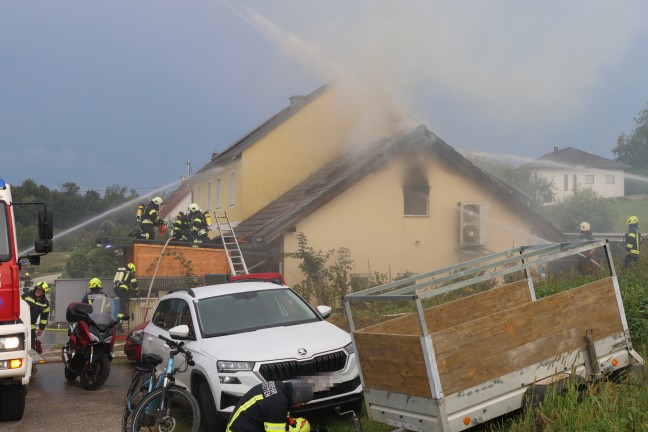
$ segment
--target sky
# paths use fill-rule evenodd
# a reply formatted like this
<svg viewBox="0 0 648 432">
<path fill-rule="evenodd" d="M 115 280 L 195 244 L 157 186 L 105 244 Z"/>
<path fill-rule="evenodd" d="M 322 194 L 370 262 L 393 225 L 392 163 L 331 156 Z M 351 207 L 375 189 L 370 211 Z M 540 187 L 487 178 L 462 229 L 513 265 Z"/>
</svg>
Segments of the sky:
<svg viewBox="0 0 648 432">
<path fill-rule="evenodd" d="M 632 133 L 638 113 L 648 107 L 648 1 L 640 0 L 453 1 L 333 0 L 308 1 L 298 0 L 110 0 L 0 0 L 0 178 L 17 185 L 28 179 L 56 190 L 68 181 L 99 192 L 112 185 L 128 186 L 143 195 L 171 185 L 208 163 L 213 152 L 221 151 L 288 105 L 290 96 L 307 94 L 332 81 L 350 78 L 379 90 L 415 124 L 422 124 L 457 150 L 483 154 L 505 162 L 520 163 L 550 153 L 554 147 L 572 147 L 611 159 L 618 135 Z"/>
</svg>

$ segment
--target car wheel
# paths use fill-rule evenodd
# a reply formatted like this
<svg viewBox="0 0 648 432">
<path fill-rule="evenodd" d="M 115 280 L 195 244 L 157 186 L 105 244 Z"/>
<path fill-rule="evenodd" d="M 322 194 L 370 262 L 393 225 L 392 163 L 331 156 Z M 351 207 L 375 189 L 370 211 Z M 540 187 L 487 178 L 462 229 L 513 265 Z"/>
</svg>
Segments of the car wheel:
<svg viewBox="0 0 648 432">
<path fill-rule="evenodd" d="M 221 432 L 225 430 L 226 426 L 225 422 L 217 415 L 213 396 L 209 385 L 205 382 L 201 382 L 197 389 L 199 406 L 200 406 L 203 430 Z"/>
</svg>

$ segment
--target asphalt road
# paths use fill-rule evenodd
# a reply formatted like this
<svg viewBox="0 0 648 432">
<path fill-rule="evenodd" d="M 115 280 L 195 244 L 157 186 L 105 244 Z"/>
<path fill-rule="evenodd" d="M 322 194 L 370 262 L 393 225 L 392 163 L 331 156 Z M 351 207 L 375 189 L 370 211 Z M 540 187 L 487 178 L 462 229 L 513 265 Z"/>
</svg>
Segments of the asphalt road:
<svg viewBox="0 0 648 432">
<path fill-rule="evenodd" d="M 38 366 L 38 371 L 29 386 L 25 412 L 22 420 L 13 422 L 0 422 L 0 430 L 4 432 L 19 431 L 31 432 L 50 431 L 72 432 L 83 431 L 120 432 L 124 401 L 135 365 L 122 359 L 115 359 L 107 382 L 97 391 L 87 391 L 82 388 L 78 379 L 68 383 L 64 377 L 63 362 L 54 361 Z"/>
</svg>

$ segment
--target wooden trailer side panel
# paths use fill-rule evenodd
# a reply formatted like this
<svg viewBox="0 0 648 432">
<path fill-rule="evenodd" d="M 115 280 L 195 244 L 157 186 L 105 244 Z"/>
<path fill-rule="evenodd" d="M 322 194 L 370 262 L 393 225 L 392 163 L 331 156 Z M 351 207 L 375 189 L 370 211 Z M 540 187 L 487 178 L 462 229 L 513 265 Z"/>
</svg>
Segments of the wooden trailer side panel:
<svg viewBox="0 0 648 432">
<path fill-rule="evenodd" d="M 176 246 L 167 246 L 164 251 L 164 255 L 160 261 L 157 273 L 157 277 L 170 276 L 175 277 L 185 275 L 189 266 L 195 275 L 200 276 L 207 274 L 229 274 L 230 270 L 228 261 L 224 249 Z M 138 277 L 152 277 L 164 246 L 156 244 L 136 244 L 134 246 L 134 263 L 136 267 Z"/>
<path fill-rule="evenodd" d="M 354 332 L 354 340 L 357 349 L 356 353 L 361 366 L 365 388 L 369 388 L 420 397 L 431 398 L 431 391 L 420 336 L 396 335 Z"/>
<path fill-rule="evenodd" d="M 433 333 L 500 311 L 531 302 L 531 296 L 526 279 L 505 285 L 425 309 L 424 314 L 428 332 Z M 361 329 L 365 332 L 411 335 L 421 335 L 421 331 L 418 316 L 413 313 Z"/>
<path fill-rule="evenodd" d="M 624 331 L 611 277 L 602 280 L 560 293 L 523 305 L 450 328 L 431 335 L 438 365 L 442 389 L 445 396 L 494 379 L 560 354 L 582 348 L 586 343 L 585 336 L 588 329 L 592 330 L 595 341 Z M 567 369 L 571 365 L 562 365 Z"/>
</svg>

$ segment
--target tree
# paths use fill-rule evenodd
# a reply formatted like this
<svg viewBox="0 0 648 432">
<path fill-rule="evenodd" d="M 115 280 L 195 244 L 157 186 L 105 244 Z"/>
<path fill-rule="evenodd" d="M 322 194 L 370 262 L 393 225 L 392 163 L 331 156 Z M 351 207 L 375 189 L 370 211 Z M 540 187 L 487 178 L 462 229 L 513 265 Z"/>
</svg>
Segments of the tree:
<svg viewBox="0 0 648 432">
<path fill-rule="evenodd" d="M 525 166 L 517 168 L 510 163 L 506 163 L 476 155 L 469 154 L 465 156 L 479 167 L 497 177 L 510 185 L 514 185 L 518 189 L 526 194 L 530 199 L 529 205 L 534 209 L 539 209 L 545 204 L 553 202 L 556 194 L 556 188 L 553 180 L 545 177 L 539 176 L 536 172 Z"/>
<path fill-rule="evenodd" d="M 581 188 L 574 191 L 573 195 L 566 198 L 559 203 L 553 206 L 543 208 L 543 212 L 564 232 L 578 232 L 578 227 L 581 221 L 585 221 L 590 222 L 593 232 L 608 232 L 612 231 L 617 216 L 611 201 L 598 194 L 590 188 Z"/>
<path fill-rule="evenodd" d="M 627 172 L 633 175 L 626 183 L 626 194 L 631 194 L 644 193 L 648 192 L 648 109 L 643 109 L 635 119 L 635 128 L 629 136 L 622 133 L 618 138 L 616 147 L 611 151 L 616 156 L 615 160 L 631 166 L 633 168 Z"/>
</svg>

